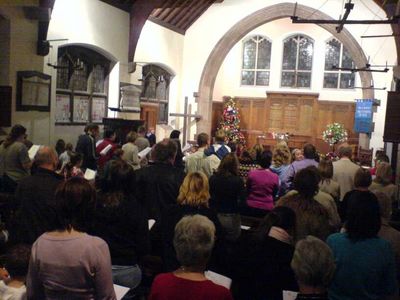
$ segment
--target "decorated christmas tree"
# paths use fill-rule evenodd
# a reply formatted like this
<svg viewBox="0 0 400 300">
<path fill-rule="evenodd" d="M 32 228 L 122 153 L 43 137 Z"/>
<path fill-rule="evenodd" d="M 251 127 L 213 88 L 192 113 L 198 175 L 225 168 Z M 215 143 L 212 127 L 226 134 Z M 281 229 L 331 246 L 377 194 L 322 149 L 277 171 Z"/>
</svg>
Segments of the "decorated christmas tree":
<svg viewBox="0 0 400 300">
<path fill-rule="evenodd" d="M 233 142 L 239 144 L 245 145 L 245 139 L 243 135 L 240 130 L 240 117 L 238 109 L 234 100 L 231 96 L 230 98 L 225 99 L 224 108 L 221 122 L 218 129 L 222 129 L 226 135 L 226 142 Z"/>
</svg>

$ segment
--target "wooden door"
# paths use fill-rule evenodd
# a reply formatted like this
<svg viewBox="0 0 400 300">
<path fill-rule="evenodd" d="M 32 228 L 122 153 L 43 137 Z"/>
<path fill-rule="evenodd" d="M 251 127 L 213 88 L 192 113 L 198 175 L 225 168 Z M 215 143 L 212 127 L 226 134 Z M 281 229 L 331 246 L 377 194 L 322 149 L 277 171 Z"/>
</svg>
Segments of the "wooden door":
<svg viewBox="0 0 400 300">
<path fill-rule="evenodd" d="M 147 128 L 151 128 L 149 127 L 155 128 L 158 120 L 158 113 L 159 109 L 158 104 L 141 104 L 141 106 L 140 119 L 144 121 Z"/>
</svg>

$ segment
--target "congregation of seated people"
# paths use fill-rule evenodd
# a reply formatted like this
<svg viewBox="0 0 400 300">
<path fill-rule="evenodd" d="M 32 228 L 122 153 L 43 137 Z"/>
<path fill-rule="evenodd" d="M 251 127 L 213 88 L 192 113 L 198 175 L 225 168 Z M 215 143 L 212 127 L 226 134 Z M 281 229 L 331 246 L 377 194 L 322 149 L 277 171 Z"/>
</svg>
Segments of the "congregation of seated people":
<svg viewBox="0 0 400 300">
<path fill-rule="evenodd" d="M 15 125 L 0 146 L 0 299 L 120 299 L 121 286 L 126 288 L 122 299 L 180 300 L 195 299 L 281 300 L 286 299 L 398 299 L 400 276 L 400 234 L 398 223 L 392 218 L 399 210 L 398 190 L 393 180 L 393 173 L 387 157 L 379 152 L 373 169 L 366 169 L 352 161 L 352 150 L 346 143 L 338 148 L 338 160 L 320 157 L 312 144 L 306 144 L 303 149 L 290 149 L 285 141 L 278 141 L 272 152 L 258 144 L 250 149 L 227 142 L 223 130 L 216 131 L 213 141 L 207 133 L 197 134 L 197 145 L 182 150 L 179 130 L 172 131 L 170 137 L 157 142 L 154 130 L 141 127 L 121 139 L 119 132 L 106 128 L 102 140 L 98 124 L 88 124 L 75 146 L 59 139 L 54 147 L 42 145 L 32 157 L 24 126 Z"/>
</svg>

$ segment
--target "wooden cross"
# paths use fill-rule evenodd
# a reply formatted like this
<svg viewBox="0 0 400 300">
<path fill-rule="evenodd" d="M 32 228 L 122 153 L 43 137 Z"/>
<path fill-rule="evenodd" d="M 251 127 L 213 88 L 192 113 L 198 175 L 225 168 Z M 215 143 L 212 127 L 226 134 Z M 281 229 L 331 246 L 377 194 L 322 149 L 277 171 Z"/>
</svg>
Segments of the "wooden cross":
<svg viewBox="0 0 400 300">
<path fill-rule="evenodd" d="M 196 120 L 197 121 L 201 119 L 201 115 L 193 114 L 191 114 L 191 105 L 188 104 L 188 97 L 185 97 L 184 109 L 184 113 L 171 113 L 168 115 L 178 117 L 182 117 L 184 118 L 183 125 L 183 142 L 182 146 L 184 147 L 186 145 L 187 139 L 187 133 L 190 128 L 190 120 L 191 118 L 195 118 Z"/>
</svg>

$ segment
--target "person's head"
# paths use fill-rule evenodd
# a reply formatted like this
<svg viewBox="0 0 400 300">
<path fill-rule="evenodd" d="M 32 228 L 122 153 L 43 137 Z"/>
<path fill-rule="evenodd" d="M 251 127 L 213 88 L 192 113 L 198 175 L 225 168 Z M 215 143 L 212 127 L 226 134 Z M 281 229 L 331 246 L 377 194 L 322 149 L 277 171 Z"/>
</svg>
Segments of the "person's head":
<svg viewBox="0 0 400 300">
<path fill-rule="evenodd" d="M 195 215 L 191 216 L 185 216 L 179 221 L 175 227 L 175 232 L 173 242 L 176 253 L 177 259 L 182 266 L 191 269 L 189 270 L 203 271 L 205 268 L 210 257 L 215 241 L 215 226 L 207 217 L 200 215 Z"/>
<path fill-rule="evenodd" d="M 252 164 L 254 161 L 248 150 L 244 150 L 241 154 L 241 155 L 239 159 L 240 163 L 243 164 Z"/>
<path fill-rule="evenodd" d="M 390 220 L 392 213 L 392 202 L 390 198 L 384 193 L 380 191 L 373 191 L 373 192 L 377 198 L 379 205 L 382 219 Z"/>
<path fill-rule="evenodd" d="M 155 131 L 154 127 L 149 127 L 148 129 L 148 133 L 153 134 L 155 133 Z"/>
<path fill-rule="evenodd" d="M 143 126 L 139 126 L 137 130 L 138 135 L 140 136 L 144 136 L 146 133 L 146 128 Z"/>
<path fill-rule="evenodd" d="M 316 149 L 314 145 L 307 143 L 309 144 L 305 144 L 303 148 L 303 152 L 304 158 L 309 159 L 315 159 L 317 155 L 316 154 Z"/>
<path fill-rule="evenodd" d="M 364 239 L 373 238 L 377 235 L 379 231 L 381 226 L 380 209 L 377 198 L 372 192 L 366 191 L 356 191 L 349 197 L 349 206 L 347 212 L 347 221 L 345 225 L 346 230 L 348 235 L 351 240 L 357 240 Z"/>
<path fill-rule="evenodd" d="M 201 172 L 193 172 L 187 174 L 180 188 L 179 193 L 177 200 L 177 203 L 183 205 L 188 205 L 196 207 L 208 207 L 208 202 L 210 197 L 209 190 L 209 185 L 208 180 L 205 174 Z"/>
<path fill-rule="evenodd" d="M 83 155 L 80 153 L 71 151 L 69 154 L 70 160 L 70 164 L 73 168 L 74 167 L 80 168 L 82 164 L 83 160 Z"/>
<path fill-rule="evenodd" d="M 327 159 L 323 159 L 319 161 L 318 169 L 322 179 L 331 179 L 333 176 L 333 165 L 331 160 Z"/>
<path fill-rule="evenodd" d="M 324 293 L 330 284 L 333 278 L 335 270 L 335 265 L 333 253 L 329 246 L 319 239 L 312 236 L 307 236 L 306 238 L 299 241 L 296 245 L 294 254 L 291 263 L 291 267 L 293 270 L 302 293 L 302 289 L 307 287 L 317 289 L 319 293 Z"/>
<path fill-rule="evenodd" d="M 204 147 L 206 147 L 209 143 L 209 135 L 205 133 L 200 133 L 197 137 L 197 144 L 199 148 Z"/>
<path fill-rule="evenodd" d="M 340 158 L 351 158 L 352 156 L 352 148 L 347 144 L 343 144 L 343 145 L 339 147 L 339 152 L 338 154 Z"/>
<path fill-rule="evenodd" d="M 116 137 L 116 135 L 115 130 L 111 129 L 106 129 L 104 132 L 104 138 L 109 139 L 113 141 L 115 141 Z"/>
<path fill-rule="evenodd" d="M 173 130 L 170 134 L 170 138 L 173 139 L 179 139 L 180 133 L 182 133 L 178 130 Z"/>
<path fill-rule="evenodd" d="M 377 151 L 375 161 L 375 165 L 376 167 L 379 163 L 383 162 L 390 163 L 389 157 L 387 156 L 385 152 L 381 151 Z"/>
<path fill-rule="evenodd" d="M 286 143 L 279 143 L 275 148 L 273 152 L 272 161 L 273 161 L 273 165 L 277 167 L 290 164 L 291 160 L 291 156 L 290 151 Z"/>
<path fill-rule="evenodd" d="M 224 143 L 225 141 L 226 135 L 224 131 L 225 130 L 220 129 L 216 131 L 215 136 L 215 142 L 218 143 Z"/>
<path fill-rule="evenodd" d="M 298 148 L 294 149 L 293 149 L 291 154 L 292 158 L 292 162 L 302 160 L 304 159 L 304 157 L 301 149 L 296 149 Z"/>
<path fill-rule="evenodd" d="M 78 231 L 85 232 L 89 229 L 93 219 L 96 203 L 95 191 L 88 181 L 79 177 L 72 177 L 59 185 L 55 193 L 55 206 L 56 216 L 55 229 L 62 231 L 67 230 L 69 231 L 73 229 Z"/>
<path fill-rule="evenodd" d="M 235 153 L 227 153 L 221 161 L 218 167 L 217 173 L 223 175 L 233 175 L 237 176 L 238 174 L 239 162 L 237 157 Z"/>
<path fill-rule="evenodd" d="M 294 183 L 294 189 L 298 191 L 299 195 L 309 199 L 313 198 L 318 192 L 319 188 L 320 176 L 318 170 L 315 166 L 310 166 L 305 168 L 298 171 L 295 175 L 293 185 Z"/>
<path fill-rule="evenodd" d="M 94 137 L 98 137 L 99 133 L 99 126 L 96 124 L 88 124 L 85 129 L 87 130 L 86 132 Z"/>
<path fill-rule="evenodd" d="M 31 251 L 31 245 L 19 244 L 12 247 L 6 252 L 5 259 L 5 267 L 11 278 L 18 277 L 22 278 L 26 276 L 28 272 L 29 263 Z"/>
<path fill-rule="evenodd" d="M 390 164 L 386 162 L 382 162 L 377 165 L 376 174 L 376 176 L 375 181 L 384 185 L 390 184 L 392 180 L 392 169 Z"/>
<path fill-rule="evenodd" d="M 368 189 L 372 182 L 372 177 L 368 169 L 363 168 L 359 168 L 356 172 L 355 176 L 354 177 L 354 185 L 356 189 Z"/>
<path fill-rule="evenodd" d="M 267 236 L 272 226 L 283 229 L 292 236 L 294 235 L 295 231 L 296 217 L 295 213 L 291 208 L 283 206 L 277 206 L 269 213 L 265 216 L 261 223 L 257 231 L 260 238 L 262 239 Z"/>
<path fill-rule="evenodd" d="M 6 139 L 4 142 L 4 147 L 6 148 L 12 144 L 17 141 L 20 142 L 22 142 L 26 137 L 26 129 L 24 126 L 17 124 L 12 127 L 11 130 Z"/>
<path fill-rule="evenodd" d="M 68 151 L 73 151 L 73 147 L 72 143 L 67 143 L 65 147 L 65 150 Z"/>
<path fill-rule="evenodd" d="M 131 131 L 127 134 L 126 138 L 126 142 L 130 143 L 134 143 L 136 141 L 137 137 L 137 133 L 133 131 Z"/>
<path fill-rule="evenodd" d="M 66 145 L 65 146 L 65 141 L 62 139 L 58 139 L 56 143 L 56 144 L 55 148 L 58 154 L 60 154 L 65 151 Z"/>
<path fill-rule="evenodd" d="M 40 147 L 36 154 L 34 158 L 35 165 L 41 168 L 46 169 L 53 171 L 57 169 L 58 161 L 58 156 L 56 152 L 53 148 L 46 146 L 40 146 Z"/>
<path fill-rule="evenodd" d="M 134 178 L 134 172 L 132 167 L 128 163 L 123 160 L 115 160 L 110 163 L 110 175 L 109 173 L 110 182 L 108 185 L 109 191 L 115 191 L 128 192 L 133 190 Z"/>
<path fill-rule="evenodd" d="M 177 151 L 177 146 L 175 142 L 170 139 L 164 139 L 164 140 L 160 142 L 155 145 L 153 150 L 152 151 L 152 156 L 155 162 L 166 163 L 174 164 L 172 163 L 174 163 Z"/>
<path fill-rule="evenodd" d="M 271 164 L 272 160 L 272 152 L 268 150 L 266 150 L 262 152 L 258 162 L 261 167 L 265 169 L 269 168 Z"/>
</svg>

